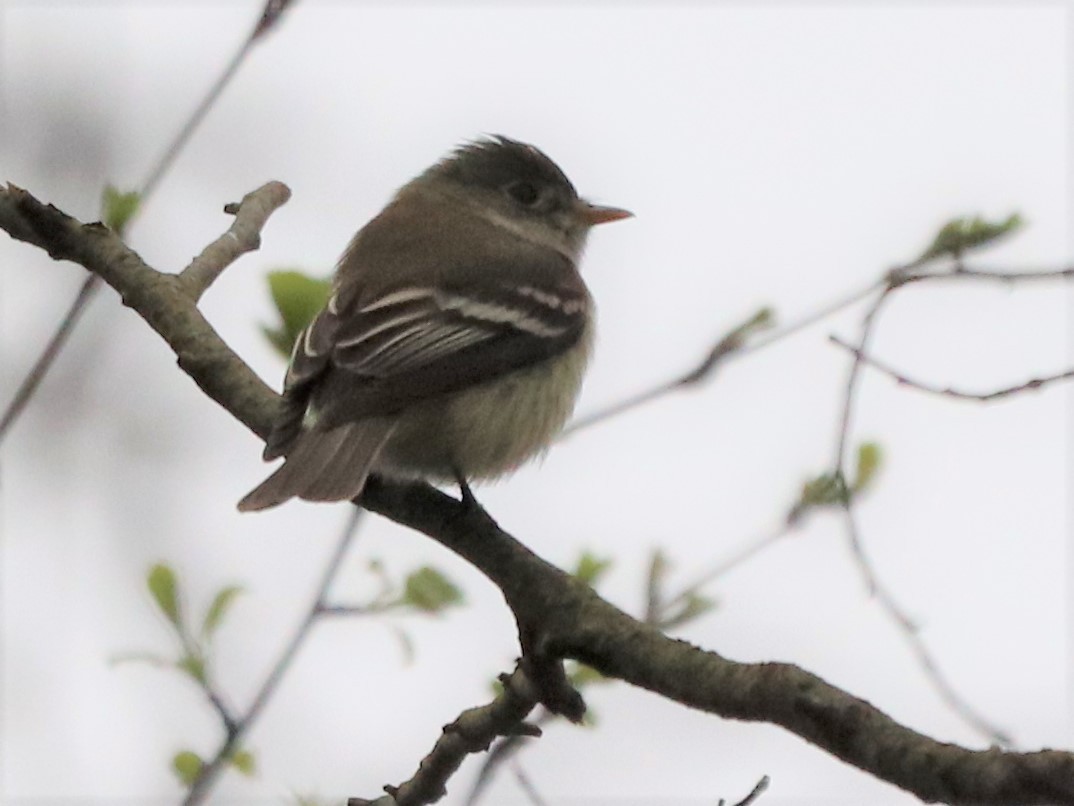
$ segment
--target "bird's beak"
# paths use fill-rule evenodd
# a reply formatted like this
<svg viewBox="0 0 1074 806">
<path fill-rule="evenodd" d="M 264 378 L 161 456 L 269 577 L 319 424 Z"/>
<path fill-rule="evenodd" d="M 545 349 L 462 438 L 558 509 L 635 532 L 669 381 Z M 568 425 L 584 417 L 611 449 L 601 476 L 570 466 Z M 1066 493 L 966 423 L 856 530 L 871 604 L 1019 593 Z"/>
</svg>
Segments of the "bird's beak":
<svg viewBox="0 0 1074 806">
<path fill-rule="evenodd" d="M 578 206 L 579 215 L 587 225 L 592 226 L 633 217 L 633 212 L 620 208 L 595 205 L 580 199 Z"/>
</svg>

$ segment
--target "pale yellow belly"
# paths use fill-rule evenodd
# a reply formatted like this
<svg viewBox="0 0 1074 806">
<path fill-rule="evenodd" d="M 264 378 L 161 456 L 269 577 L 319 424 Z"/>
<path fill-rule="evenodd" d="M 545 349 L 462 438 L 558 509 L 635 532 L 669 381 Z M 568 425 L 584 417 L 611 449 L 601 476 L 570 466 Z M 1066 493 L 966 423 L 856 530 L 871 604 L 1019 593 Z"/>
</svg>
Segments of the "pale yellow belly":
<svg viewBox="0 0 1074 806">
<path fill-rule="evenodd" d="M 590 351 L 592 333 L 590 328 L 578 345 L 566 354 L 534 367 L 518 371 L 496 381 L 416 405 L 405 412 L 377 462 L 377 472 L 389 475 L 426 477 L 441 480 L 452 480 L 456 467 L 469 479 L 492 479 L 512 471 L 529 459 L 543 452 L 562 428 L 573 411 Z"/>
</svg>

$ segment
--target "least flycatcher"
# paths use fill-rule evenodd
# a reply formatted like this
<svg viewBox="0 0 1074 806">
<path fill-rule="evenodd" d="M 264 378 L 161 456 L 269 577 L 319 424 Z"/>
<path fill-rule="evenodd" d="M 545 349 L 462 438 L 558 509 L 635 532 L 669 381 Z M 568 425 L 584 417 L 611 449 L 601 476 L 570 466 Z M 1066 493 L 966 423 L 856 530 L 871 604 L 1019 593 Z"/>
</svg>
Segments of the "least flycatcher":
<svg viewBox="0 0 1074 806">
<path fill-rule="evenodd" d="M 577 268 L 590 227 L 631 216 L 627 210 L 586 203 L 557 165 L 536 147 L 499 136 L 464 145 L 400 189 L 387 207 L 356 234 L 340 260 L 329 301 L 297 339 L 286 376 L 282 401 L 264 452 L 265 460 L 286 457 L 283 465 L 238 503 L 242 511 L 265 509 L 295 497 L 313 501 L 350 500 L 359 495 L 369 474 L 459 481 L 465 493 L 467 479 L 492 479 L 508 472 L 548 447 L 573 410 L 593 338 L 593 303 Z"/>
</svg>

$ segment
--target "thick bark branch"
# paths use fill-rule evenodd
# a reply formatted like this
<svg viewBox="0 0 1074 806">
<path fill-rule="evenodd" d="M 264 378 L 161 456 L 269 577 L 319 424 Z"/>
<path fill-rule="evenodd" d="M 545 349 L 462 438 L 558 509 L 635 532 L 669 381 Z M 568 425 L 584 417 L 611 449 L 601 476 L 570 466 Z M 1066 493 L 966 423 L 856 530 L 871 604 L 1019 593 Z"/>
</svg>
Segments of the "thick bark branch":
<svg viewBox="0 0 1074 806">
<path fill-rule="evenodd" d="M 0 227 L 13 237 L 44 249 L 54 259 L 74 262 L 96 274 L 120 294 L 124 305 L 133 309 L 166 341 L 176 354 L 180 366 L 210 398 L 217 402 L 263 439 L 268 434 L 277 401 L 275 393 L 225 344 L 197 308 L 195 302 L 176 275 L 160 273 L 151 268 L 111 230 L 99 223 L 83 224 L 50 205 L 44 205 L 24 190 L 9 185 L 7 189 L 0 189 Z"/>
<path fill-rule="evenodd" d="M 1020 754 L 996 749 L 973 751 L 932 739 L 898 724 L 870 704 L 792 665 L 777 663 L 743 664 L 669 637 L 632 618 L 597 596 L 591 589 L 533 554 L 481 513 L 426 485 L 372 482 L 361 501 L 369 509 L 425 533 L 475 565 L 498 586 L 521 624 L 539 625 L 541 650 L 548 655 L 578 659 L 608 676 L 621 679 L 688 706 L 731 719 L 777 723 L 846 762 L 929 801 L 957 804 L 1074 804 L 1074 753 L 1050 750 Z M 151 269 L 115 235 L 99 224 L 85 225 L 16 188 L 0 189 L 0 227 L 16 238 L 45 249 L 53 258 L 74 261 L 102 277 L 175 350 L 181 368 L 214 400 L 259 436 L 267 435 L 278 397 L 220 340 L 177 278 Z"/>
</svg>

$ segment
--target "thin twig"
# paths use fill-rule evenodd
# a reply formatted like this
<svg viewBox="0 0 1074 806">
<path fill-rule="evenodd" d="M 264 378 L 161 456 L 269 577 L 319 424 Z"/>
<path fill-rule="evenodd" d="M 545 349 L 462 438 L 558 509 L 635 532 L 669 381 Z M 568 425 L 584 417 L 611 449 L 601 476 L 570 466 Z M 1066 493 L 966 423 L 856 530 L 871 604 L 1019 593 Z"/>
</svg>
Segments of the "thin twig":
<svg viewBox="0 0 1074 806">
<path fill-rule="evenodd" d="M 273 27 L 292 0 L 267 0 L 257 23 L 252 31 L 175 137 L 165 150 L 144 181 L 138 193 L 139 204 L 127 224 L 131 224 L 144 208 L 148 200 L 191 137 L 242 64 L 254 43 L 260 40 Z M 103 282 L 97 274 L 90 274 L 58 327 L 0 418 L 0 442 L 25 409 L 70 337 L 79 318 Z"/>
<path fill-rule="evenodd" d="M 547 806 L 546 802 L 540 794 L 532 780 L 521 766 L 516 759 L 511 764 L 511 770 L 520 788 L 529 801 L 534 806 Z"/>
<path fill-rule="evenodd" d="M 855 400 L 860 378 L 862 362 L 856 355 L 848 372 L 841 416 L 839 423 L 834 465 L 836 476 L 845 480 L 845 472 L 846 450 Z M 861 335 L 857 349 L 858 353 L 864 353 L 872 337 L 876 319 L 883 305 L 895 288 L 888 285 L 877 297 L 866 313 L 862 323 Z"/>
<path fill-rule="evenodd" d="M 666 614 L 679 604 L 685 604 L 689 597 L 696 594 L 704 587 L 786 537 L 798 524 L 788 521 L 772 532 L 755 539 L 739 548 L 719 561 L 688 584 L 677 594 L 659 605 L 656 609 L 657 626 L 660 616 Z"/>
<path fill-rule="evenodd" d="M 1074 278 L 1074 267 L 1052 270 L 1002 271 L 976 268 L 972 269 L 959 266 L 954 269 L 929 270 L 918 265 L 891 269 L 884 277 L 835 299 L 784 327 L 776 329 L 766 336 L 759 336 L 750 341 L 729 346 L 729 336 L 735 333 L 737 328 L 716 341 L 699 364 L 689 371 L 592 413 L 578 418 L 562 432 L 560 439 L 565 439 L 577 432 L 637 408 L 665 395 L 707 379 L 718 366 L 771 346 L 827 318 L 848 308 L 879 290 L 886 292 L 905 285 L 927 281 L 960 280 L 980 280 L 1007 283 L 1026 281 L 1050 281 Z"/>
<path fill-rule="evenodd" d="M 206 681 L 202 683 L 202 687 L 210 703 L 218 715 L 225 729 L 225 735 L 229 735 L 233 734 L 237 726 L 237 720 L 223 698 L 222 694 L 218 691 L 212 683 Z"/>
<path fill-rule="evenodd" d="M 539 697 L 538 689 L 522 669 L 520 665 L 513 674 L 500 676 L 501 690 L 491 703 L 464 711 L 451 723 L 444 727 L 432 750 L 420 763 L 418 769 L 410 779 L 398 786 L 384 786 L 393 806 L 417 806 L 434 802 L 444 796 L 446 783 L 457 770 L 467 755 L 486 751 L 492 741 L 501 736 L 540 736 L 540 729 L 524 720 L 537 704 Z M 358 797 L 348 799 L 348 806 L 379 806 L 385 799 L 372 800 Z"/>
<path fill-rule="evenodd" d="M 259 30 L 255 26 L 254 33 L 248 35 L 173 139 L 166 147 L 141 185 L 140 196 L 143 203 L 156 189 L 177 158 L 235 75 L 258 38 L 255 34 Z"/>
<path fill-rule="evenodd" d="M 179 279 L 193 300 L 197 301 L 226 268 L 242 255 L 260 247 L 260 234 L 270 215 L 289 200 L 292 191 L 284 184 L 277 181 L 270 181 L 256 190 L 246 194 L 240 203 L 227 205 L 224 210 L 235 217 L 229 229 L 205 248 L 179 275 Z"/>
<path fill-rule="evenodd" d="M 969 704 L 957 691 L 940 669 L 934 657 L 922 638 L 918 626 L 876 576 L 871 563 L 864 554 L 854 509 L 851 504 L 843 509 L 847 530 L 852 544 L 857 547 L 858 564 L 874 597 L 887 615 L 897 626 L 906 639 L 919 664 L 945 704 L 969 725 L 997 745 L 1008 748 L 1013 746 L 1013 740 L 1010 734 L 987 719 Z"/>
<path fill-rule="evenodd" d="M 279 21 L 283 14 L 295 0 L 267 0 L 264 7 L 261 15 L 251 35 L 251 40 L 256 40 L 267 34 Z"/>
<path fill-rule="evenodd" d="M 392 608 L 387 606 L 365 605 L 335 605 L 323 604 L 318 610 L 318 615 L 338 617 L 343 616 L 347 617 L 380 615 Z"/>
<path fill-rule="evenodd" d="M 870 283 L 837 298 L 781 328 L 777 328 L 766 335 L 761 335 L 752 341 L 743 345 L 736 355 L 740 357 L 756 352 L 783 340 L 848 308 L 884 287 L 887 282 L 884 278 Z"/>
<path fill-rule="evenodd" d="M 1066 267 L 1058 269 L 1038 269 L 1013 271 L 984 268 L 977 266 L 970 268 L 959 264 L 952 268 L 944 270 L 895 269 L 888 273 L 889 282 L 893 287 L 925 281 L 988 281 L 1006 284 L 1024 282 L 1066 280 L 1074 279 L 1074 267 Z"/>
<path fill-rule="evenodd" d="M 867 285 L 837 298 L 804 315 L 787 326 L 773 330 L 766 336 L 760 335 L 748 342 L 741 337 L 744 325 L 738 325 L 716 341 L 699 364 L 687 372 L 576 420 L 562 432 L 560 439 L 565 439 L 577 432 L 630 411 L 672 392 L 707 380 L 720 365 L 771 346 L 851 306 L 885 285 L 885 280 L 871 282 Z"/>
<path fill-rule="evenodd" d="M 854 355 L 864 364 L 890 377 L 900 385 L 935 395 L 957 399 L 984 402 L 988 402 L 1030 391 L 1035 391 L 1053 383 L 1074 379 L 1074 368 L 1054 375 L 1038 377 L 1025 382 L 985 392 L 970 392 L 928 383 L 911 378 L 884 362 L 862 352 L 857 348 L 834 335 L 830 335 L 830 341 Z"/>
<path fill-rule="evenodd" d="M 1010 737 L 974 710 L 957 693 L 940 671 L 936 662 L 921 637 L 916 626 L 886 587 L 880 581 L 865 552 L 854 513 L 855 502 L 853 493 L 847 491 L 842 507 L 845 519 L 847 539 L 857 566 L 870 596 L 874 598 L 906 639 L 927 677 L 948 706 L 971 726 L 999 745 L 1010 745 Z M 853 359 L 848 373 L 843 399 L 843 406 L 837 433 L 837 445 L 834 458 L 835 476 L 846 484 L 845 462 L 857 391 L 860 385 L 861 372 L 879 313 L 889 296 L 906 283 L 893 280 L 878 296 L 863 318 L 858 345 L 851 348 Z M 958 274 L 971 275 L 969 271 L 963 270 Z"/>
<path fill-rule="evenodd" d="M 483 794 L 488 785 L 492 780 L 499 767 L 511 760 L 525 747 L 530 744 L 532 738 L 524 735 L 514 735 L 500 738 L 485 755 L 481 768 L 476 776 L 464 803 L 468 806 L 474 806 Z M 538 706 L 538 714 L 527 721 L 539 728 L 554 720 L 556 716 L 542 706 Z"/>
<path fill-rule="evenodd" d="M 749 806 L 757 801 L 762 794 L 768 789 L 770 782 L 769 776 L 764 775 L 745 798 L 732 806 Z M 721 798 L 719 802 L 719 806 L 724 806 L 725 800 Z"/>
<path fill-rule="evenodd" d="M 212 760 L 204 765 L 183 802 L 183 806 L 194 806 L 206 802 L 212 788 L 236 751 L 240 749 L 242 740 L 271 698 L 280 682 L 288 670 L 326 603 L 329 592 L 341 567 L 344 558 L 353 540 L 364 511 L 359 507 L 353 506 L 341 535 L 323 570 L 313 601 L 299 625 L 266 677 L 248 708 L 234 723 L 231 729 L 226 731 L 225 739 Z"/>
<path fill-rule="evenodd" d="M 20 385 L 14 397 L 0 418 L 0 444 L 29 402 L 73 331 L 76 324 L 91 298 L 101 285 L 100 277 L 95 274 L 88 274 L 68 311 L 49 341 L 46 347 Z"/>
</svg>

